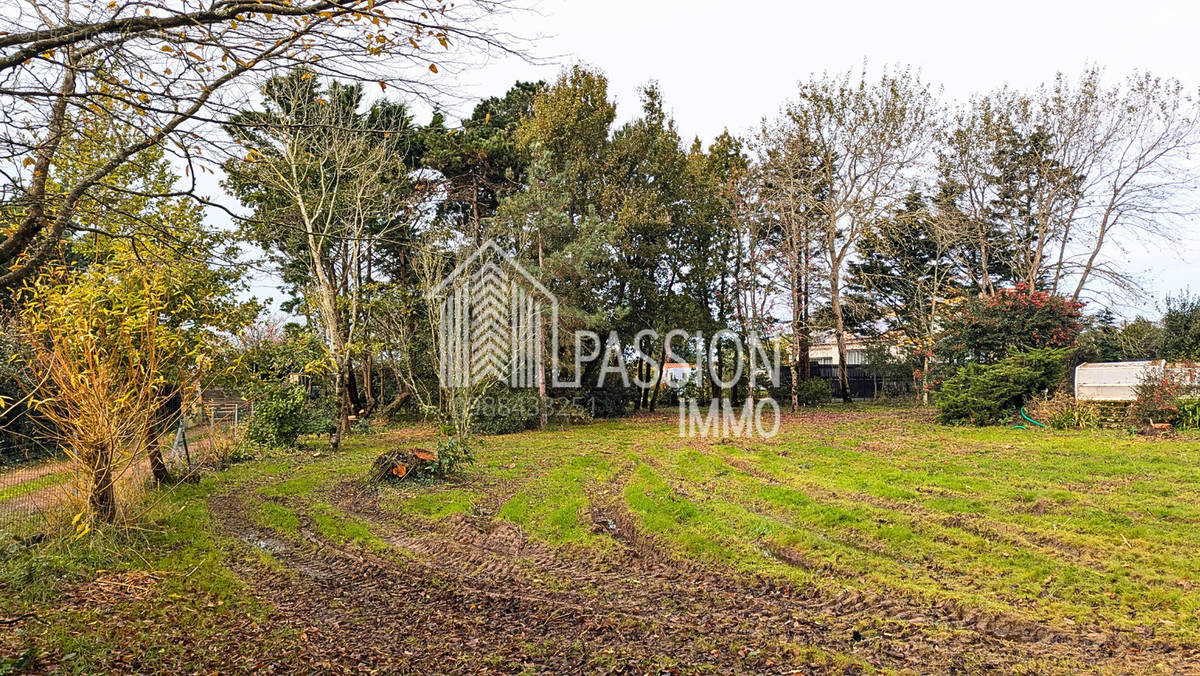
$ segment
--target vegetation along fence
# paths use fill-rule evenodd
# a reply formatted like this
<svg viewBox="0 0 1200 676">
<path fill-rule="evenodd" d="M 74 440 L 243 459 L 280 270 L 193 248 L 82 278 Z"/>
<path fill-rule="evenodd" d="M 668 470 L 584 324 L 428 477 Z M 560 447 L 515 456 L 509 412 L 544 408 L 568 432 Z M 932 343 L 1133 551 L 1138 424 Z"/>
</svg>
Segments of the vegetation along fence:
<svg viewBox="0 0 1200 676">
<path fill-rule="evenodd" d="M 85 497 L 89 473 L 67 454 L 44 453 L 19 457 L 0 457 L 0 532 L 8 530 L 21 520 L 54 507 L 81 504 Z M 168 466 L 173 472 L 186 474 L 199 464 L 225 457 L 240 438 L 240 431 L 248 422 L 254 410 L 251 403 L 236 397 L 218 397 L 193 405 L 172 424 L 167 423 L 157 441 Z M 149 457 L 145 449 L 131 449 L 126 462 L 120 463 L 115 480 L 119 485 L 141 486 L 152 479 Z"/>
</svg>

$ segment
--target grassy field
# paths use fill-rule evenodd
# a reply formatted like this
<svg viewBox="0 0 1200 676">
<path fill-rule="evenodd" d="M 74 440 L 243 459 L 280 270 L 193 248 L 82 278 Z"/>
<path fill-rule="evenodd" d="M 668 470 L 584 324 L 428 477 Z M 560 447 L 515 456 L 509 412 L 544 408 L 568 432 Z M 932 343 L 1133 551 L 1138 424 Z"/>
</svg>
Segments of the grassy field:
<svg viewBox="0 0 1200 676">
<path fill-rule="evenodd" d="M 476 465 L 455 484 L 377 488 L 362 478 L 381 450 L 428 441 L 432 432 L 416 427 L 353 437 L 337 455 L 308 451 L 247 462 L 151 497 L 154 505 L 137 530 L 2 544 L 0 620 L 23 617 L 0 643 L 0 671 L 33 665 L 78 670 L 256 670 L 267 667 L 353 670 L 354 663 L 419 671 L 870 671 L 1177 672 L 1200 667 L 1200 438 L 1149 440 L 1115 431 L 1065 432 L 940 427 L 918 410 L 825 409 L 788 419 L 773 439 L 683 439 L 673 417 L 638 418 L 485 439 Z"/>
<path fill-rule="evenodd" d="M 15 482 L 9 485 L 0 486 L 0 503 L 16 499 L 57 486 L 67 481 L 70 473 L 64 472 L 48 472 L 37 476 L 25 481 Z"/>
</svg>

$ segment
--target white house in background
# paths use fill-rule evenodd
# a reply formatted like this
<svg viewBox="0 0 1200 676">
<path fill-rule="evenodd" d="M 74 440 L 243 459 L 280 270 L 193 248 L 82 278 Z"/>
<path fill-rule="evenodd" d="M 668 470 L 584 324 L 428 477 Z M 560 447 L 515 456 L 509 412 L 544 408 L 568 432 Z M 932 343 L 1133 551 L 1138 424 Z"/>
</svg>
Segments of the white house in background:
<svg viewBox="0 0 1200 676">
<path fill-rule="evenodd" d="M 1148 368 L 1165 366 L 1165 361 L 1142 361 L 1109 362 L 1105 363 L 1086 363 L 1078 365 L 1075 370 L 1075 398 L 1079 400 L 1098 401 L 1132 401 L 1136 399 L 1135 388 Z"/>
<path fill-rule="evenodd" d="M 685 383 L 697 373 L 697 366 L 693 364 L 681 363 L 668 363 L 663 365 L 663 384 L 669 387 L 676 388 L 681 386 Z"/>
<path fill-rule="evenodd" d="M 829 336 L 821 339 L 809 347 L 809 358 L 812 363 L 823 365 L 837 365 L 839 361 L 839 353 L 836 338 Z M 847 366 L 861 366 L 866 364 L 868 360 L 868 351 L 872 342 L 879 340 L 888 340 L 887 335 L 877 339 L 867 339 L 848 336 L 846 340 Z M 898 357 L 902 355 L 900 347 L 893 342 L 889 348 L 893 356 Z"/>
</svg>

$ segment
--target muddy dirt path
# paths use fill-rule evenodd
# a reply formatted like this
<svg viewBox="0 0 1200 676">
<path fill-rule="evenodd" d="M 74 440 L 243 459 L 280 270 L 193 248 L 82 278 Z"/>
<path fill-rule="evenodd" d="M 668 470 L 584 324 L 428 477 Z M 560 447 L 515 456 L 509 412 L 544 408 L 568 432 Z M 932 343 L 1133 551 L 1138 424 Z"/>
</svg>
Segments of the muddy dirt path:
<svg viewBox="0 0 1200 676">
<path fill-rule="evenodd" d="M 861 668 L 838 654 L 878 667 L 931 673 L 1036 672 L 1187 670 L 1200 656 L 1117 635 L 1070 635 L 947 606 L 937 607 L 856 595 L 830 597 L 676 559 L 638 532 L 631 517 L 615 510 L 594 510 L 594 530 L 612 537 L 612 547 L 603 552 L 557 548 L 528 540 L 517 526 L 491 518 L 458 516 L 439 523 L 407 518 L 402 524 L 381 518 L 372 496 L 346 484 L 337 507 L 365 518 L 389 545 L 386 551 L 368 552 L 358 546 L 340 546 L 321 536 L 301 505 L 289 503 L 301 516 L 302 541 L 290 541 L 250 523 L 242 495 L 215 497 L 210 508 L 222 529 L 245 544 L 244 555 L 233 565 L 255 594 L 275 608 L 275 619 L 297 630 L 307 649 L 292 668 L 341 672 L 394 671 L 414 673 L 691 673 L 852 673 Z M 280 567 L 266 567 L 250 551 L 255 547 L 269 552 Z"/>
</svg>

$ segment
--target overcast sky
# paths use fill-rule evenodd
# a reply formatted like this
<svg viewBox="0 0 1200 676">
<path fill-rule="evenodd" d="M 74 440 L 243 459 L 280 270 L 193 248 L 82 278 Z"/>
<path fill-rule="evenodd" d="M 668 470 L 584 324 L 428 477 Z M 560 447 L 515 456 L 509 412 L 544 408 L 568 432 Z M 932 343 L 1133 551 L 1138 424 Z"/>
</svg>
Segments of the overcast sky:
<svg viewBox="0 0 1200 676">
<path fill-rule="evenodd" d="M 1200 85 L 1200 51 L 1197 47 L 1200 4 L 1192 2 L 1065 2 L 1058 0 L 991 2 L 925 2 L 909 0 L 810 3 L 792 2 L 745 3 L 655 0 L 594 2 L 541 0 L 537 14 L 518 15 L 511 24 L 513 33 L 546 36 L 537 42 L 536 54 L 562 58 L 538 69 L 515 59 L 499 62 L 465 77 L 479 94 L 497 93 L 517 78 L 552 77 L 563 64 L 578 61 L 602 68 L 624 113 L 636 114 L 636 88 L 652 78 L 660 82 L 683 132 L 709 139 L 728 125 L 732 131 L 753 127 L 762 115 L 774 112 L 793 91 L 797 81 L 813 72 L 846 70 L 861 65 L 910 64 L 920 69 L 927 80 L 944 85 L 946 96 L 959 97 L 1000 86 L 1031 87 L 1052 78 L 1057 71 L 1076 73 L 1091 62 L 1104 66 L 1115 76 L 1140 68 Z"/>
<path fill-rule="evenodd" d="M 552 79 L 564 65 L 581 62 L 605 71 L 622 120 L 638 114 L 637 88 L 653 79 L 660 83 L 668 107 L 686 140 L 696 135 L 707 141 L 727 127 L 738 135 L 752 130 L 763 116 L 774 114 L 795 89 L 796 82 L 812 73 L 870 66 L 905 64 L 918 68 L 925 79 L 943 86 L 943 97 L 955 99 L 1008 84 L 1022 89 L 1052 79 L 1058 70 L 1077 75 L 1087 64 L 1103 65 L 1112 80 L 1138 68 L 1178 78 L 1194 89 L 1200 82 L 1200 50 L 1197 46 L 1200 2 L 1024 1 L 1001 2 L 878 0 L 846 3 L 665 1 L 658 0 L 587 2 L 580 0 L 542 0 L 535 12 L 519 14 L 505 24 L 512 33 L 538 38 L 530 51 L 549 62 L 536 66 L 515 58 L 498 60 L 454 77 L 453 86 L 475 97 L 502 94 L 514 80 Z M 1154 297 L 1186 288 L 1200 289 L 1200 229 L 1192 227 L 1179 246 L 1134 247 L 1129 253 L 1128 268 L 1142 274 Z M 1152 300 L 1121 313 L 1156 312 Z M 467 103 L 448 113 L 470 113 Z"/>
<path fill-rule="evenodd" d="M 754 129 L 763 115 L 773 115 L 794 91 L 797 81 L 815 72 L 871 66 L 906 64 L 919 68 L 924 78 L 942 86 L 946 98 L 962 98 L 1007 84 L 1024 89 L 1052 79 L 1058 70 L 1074 75 L 1090 64 L 1102 65 L 1114 80 L 1137 68 L 1180 79 L 1194 90 L 1200 83 L 1200 2 L 1069 2 L 1057 0 L 990 2 L 951 1 L 773 2 L 743 3 L 701 1 L 611 0 L 604 2 L 543 0 L 535 13 L 517 16 L 510 30 L 526 36 L 541 35 L 533 51 L 554 61 L 539 67 L 515 59 L 501 60 L 461 76 L 465 89 L 479 96 L 502 93 L 515 79 L 552 79 L 564 64 L 582 62 L 605 71 L 622 120 L 638 114 L 637 88 L 653 78 L 661 84 L 667 104 L 686 140 L 698 135 L 707 142 L 727 127 L 738 135 Z M 1200 227 L 1183 233 L 1182 247 L 1137 247 L 1129 252 L 1129 268 L 1145 274 L 1155 297 L 1187 287 L 1200 291 Z"/>
</svg>

